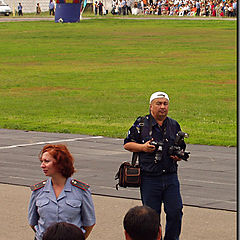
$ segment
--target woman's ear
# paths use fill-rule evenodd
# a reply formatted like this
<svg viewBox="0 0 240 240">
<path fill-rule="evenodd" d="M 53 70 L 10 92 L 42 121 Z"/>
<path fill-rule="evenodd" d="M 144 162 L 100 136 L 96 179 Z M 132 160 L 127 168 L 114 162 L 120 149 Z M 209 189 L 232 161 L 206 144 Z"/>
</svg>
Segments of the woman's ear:
<svg viewBox="0 0 240 240">
<path fill-rule="evenodd" d="M 127 234 L 126 230 L 124 230 L 125 238 L 127 240 L 132 240 L 128 233 Z"/>
<path fill-rule="evenodd" d="M 161 240 L 162 239 L 161 226 L 159 226 L 159 230 L 157 240 Z"/>
</svg>

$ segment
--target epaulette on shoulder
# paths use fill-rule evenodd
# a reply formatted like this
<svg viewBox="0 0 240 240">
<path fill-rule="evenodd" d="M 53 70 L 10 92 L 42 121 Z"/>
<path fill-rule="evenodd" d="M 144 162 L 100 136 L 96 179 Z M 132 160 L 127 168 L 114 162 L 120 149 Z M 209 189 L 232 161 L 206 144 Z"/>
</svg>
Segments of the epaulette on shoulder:
<svg viewBox="0 0 240 240">
<path fill-rule="evenodd" d="M 45 180 L 41 182 L 34 185 L 30 186 L 30 189 L 33 191 L 37 190 L 45 186 L 45 185 L 47 181 L 48 180 Z"/>
<path fill-rule="evenodd" d="M 71 182 L 72 185 L 85 191 L 90 187 L 89 185 L 85 183 L 75 179 L 74 178 Z"/>
</svg>

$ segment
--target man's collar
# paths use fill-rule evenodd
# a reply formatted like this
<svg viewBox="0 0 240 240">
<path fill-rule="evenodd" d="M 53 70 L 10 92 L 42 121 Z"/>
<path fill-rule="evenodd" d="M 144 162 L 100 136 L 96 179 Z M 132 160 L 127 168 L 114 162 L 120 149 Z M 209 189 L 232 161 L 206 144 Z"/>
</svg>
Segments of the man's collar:
<svg viewBox="0 0 240 240">
<path fill-rule="evenodd" d="M 154 126 L 158 124 L 154 117 L 153 117 L 151 113 L 149 115 L 151 119 L 152 117 L 152 126 Z M 163 122 L 162 126 L 164 126 L 168 123 L 167 122 L 168 117 L 166 117 Z"/>
</svg>

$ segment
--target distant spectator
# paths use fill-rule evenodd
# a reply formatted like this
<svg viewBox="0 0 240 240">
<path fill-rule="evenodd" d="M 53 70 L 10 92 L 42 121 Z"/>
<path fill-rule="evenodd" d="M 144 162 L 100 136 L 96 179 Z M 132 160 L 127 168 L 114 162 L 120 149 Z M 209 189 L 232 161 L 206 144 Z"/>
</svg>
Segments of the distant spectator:
<svg viewBox="0 0 240 240">
<path fill-rule="evenodd" d="M 116 11 L 116 1 L 114 0 L 112 2 L 112 8 L 111 12 L 114 16 L 116 14 L 115 9 Z"/>
<path fill-rule="evenodd" d="M 63 222 L 58 222 L 60 223 L 56 223 L 47 228 L 47 229 L 43 235 L 43 236 L 42 240 L 85 240 L 85 237 L 81 229 L 75 225 L 69 223 Z"/>
<path fill-rule="evenodd" d="M 23 12 L 22 11 L 23 7 L 22 7 L 21 3 L 19 3 L 18 8 L 18 14 L 19 16 L 23 16 Z"/>
<path fill-rule="evenodd" d="M 37 15 L 41 13 L 41 11 L 40 4 L 38 2 L 36 8 L 36 13 Z"/>
<path fill-rule="evenodd" d="M 198 0 L 196 3 L 196 7 L 197 11 L 196 12 L 196 16 L 200 16 L 200 4 Z"/>
<path fill-rule="evenodd" d="M 170 9 L 169 16 L 173 16 L 174 12 L 174 6 L 172 5 L 171 4 Z"/>
<path fill-rule="evenodd" d="M 49 7 L 49 14 L 54 16 L 55 14 L 55 5 L 53 1 L 54 0 L 50 0 Z"/>
<path fill-rule="evenodd" d="M 126 214 L 123 221 L 125 238 L 127 240 L 161 240 L 161 233 L 160 220 L 159 216 L 156 211 L 151 208 L 147 206 L 137 206 L 132 208 L 126 213 Z"/>
<path fill-rule="evenodd" d="M 132 1 L 128 0 L 126 2 L 127 11 L 127 15 L 129 15 L 129 13 L 132 14 L 131 6 L 131 2 Z"/>
<path fill-rule="evenodd" d="M 179 8 L 179 16 L 184 16 L 184 6 L 181 5 Z"/>
<path fill-rule="evenodd" d="M 122 0 L 121 4 L 123 15 L 126 15 L 126 1 L 124 0 Z"/>
<path fill-rule="evenodd" d="M 119 6 L 117 2 L 116 4 L 115 13 L 113 14 L 119 15 Z"/>
<path fill-rule="evenodd" d="M 157 4 L 158 6 L 158 15 L 161 15 L 161 1 L 159 0 Z"/>
<path fill-rule="evenodd" d="M 212 3 L 211 6 L 211 16 L 216 17 L 216 9 L 214 3 Z"/>
<path fill-rule="evenodd" d="M 94 8 L 95 16 L 97 16 L 98 10 L 98 3 L 99 2 L 95 1 Z"/>
<path fill-rule="evenodd" d="M 197 11 L 197 9 L 195 5 L 191 10 L 190 16 L 195 16 Z"/>
<path fill-rule="evenodd" d="M 205 7 L 205 14 L 208 18 L 209 14 L 209 8 L 207 4 Z"/>
<path fill-rule="evenodd" d="M 122 11 L 122 0 L 119 0 L 118 5 L 118 14 L 121 15 Z"/>
<path fill-rule="evenodd" d="M 231 2 L 229 5 L 228 3 L 228 17 L 233 17 L 233 10 Z"/>
<path fill-rule="evenodd" d="M 236 17 L 237 17 L 237 0 L 235 0 L 233 3 L 233 16 Z"/>
<path fill-rule="evenodd" d="M 224 7 L 224 16 L 228 16 L 228 5 L 227 3 Z"/>
<path fill-rule="evenodd" d="M 107 15 L 108 14 L 108 10 L 106 9 L 104 5 L 103 5 L 102 9 L 103 15 Z"/>
<path fill-rule="evenodd" d="M 141 0 L 141 9 L 143 14 L 144 10 L 144 5 L 145 7 L 144 3 L 144 2 L 145 1 Z"/>
<path fill-rule="evenodd" d="M 139 2 L 138 0 L 137 5 L 138 13 L 142 12 L 142 8 L 140 0 Z"/>
<path fill-rule="evenodd" d="M 101 15 L 102 17 L 103 13 L 103 3 L 100 1 L 99 0 L 98 7 L 99 11 L 99 15 Z"/>
</svg>

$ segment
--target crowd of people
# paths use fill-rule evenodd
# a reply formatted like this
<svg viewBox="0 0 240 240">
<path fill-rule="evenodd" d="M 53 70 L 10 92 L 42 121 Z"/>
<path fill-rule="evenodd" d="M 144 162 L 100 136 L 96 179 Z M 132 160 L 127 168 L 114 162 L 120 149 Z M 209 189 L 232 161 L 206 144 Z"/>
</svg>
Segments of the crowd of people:
<svg viewBox="0 0 240 240">
<path fill-rule="evenodd" d="M 136 1 L 132 0 L 112 0 L 112 6 L 111 13 L 114 15 L 127 15 L 131 14 L 136 15 L 142 14 L 143 15 L 152 15 L 175 16 L 194 16 L 217 17 L 237 17 L 238 13 L 237 0 L 140 0 Z M 102 1 L 94 1 L 94 11 L 95 15 L 104 15 L 108 14 L 108 10 L 104 6 Z M 54 0 L 50 0 L 49 7 L 49 15 L 55 15 L 55 5 Z M 19 2 L 18 8 L 18 12 L 19 16 L 23 15 L 22 10 L 23 6 Z M 36 14 L 41 14 L 41 9 L 39 3 L 37 3 L 36 10 Z"/>
<path fill-rule="evenodd" d="M 49 14 L 54 16 L 55 14 L 55 4 L 54 0 L 50 0 L 49 5 Z M 36 7 L 36 14 L 39 15 L 40 15 L 42 11 L 40 5 L 40 4 L 41 3 L 37 2 Z M 21 3 L 19 3 L 18 8 L 18 14 L 19 16 L 23 16 L 23 7 Z"/>
<path fill-rule="evenodd" d="M 105 7 L 102 1 L 96 2 L 98 1 L 95 1 L 94 6 L 94 10 L 95 16 L 99 14 L 100 16 L 105 15 L 109 14 L 108 13 L 108 11 Z"/>
<path fill-rule="evenodd" d="M 237 17 L 237 0 L 141 0 L 133 2 L 130 0 L 112 0 L 112 9 L 111 13 L 114 15 L 116 14 L 121 15 L 125 15 L 132 14 L 136 15 L 140 14 L 147 15 L 154 15 L 177 16 L 201 16 L 210 17 L 208 16 L 217 17 Z"/>
<path fill-rule="evenodd" d="M 133 2 L 130 0 L 122 0 L 116 1 L 118 0 L 113 0 L 112 3 L 112 9 L 111 13 L 114 15 L 127 15 L 132 14 L 132 8 Z"/>
</svg>

